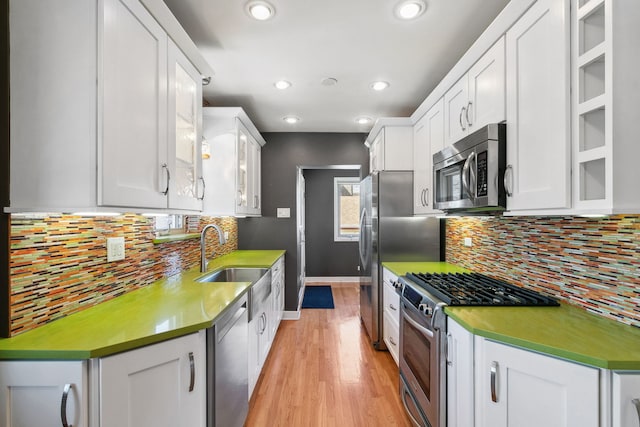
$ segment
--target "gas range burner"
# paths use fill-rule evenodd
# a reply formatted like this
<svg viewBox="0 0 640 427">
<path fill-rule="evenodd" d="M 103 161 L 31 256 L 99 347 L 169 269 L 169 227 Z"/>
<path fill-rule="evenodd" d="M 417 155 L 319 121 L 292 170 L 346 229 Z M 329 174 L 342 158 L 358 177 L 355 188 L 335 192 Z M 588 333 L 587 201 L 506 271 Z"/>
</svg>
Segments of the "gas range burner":
<svg viewBox="0 0 640 427">
<path fill-rule="evenodd" d="M 556 306 L 560 305 L 555 299 L 544 296 L 536 292 L 512 285 L 504 281 L 496 279 L 477 273 L 457 273 L 441 274 L 419 273 L 409 273 L 405 277 L 424 289 L 450 306 Z"/>
</svg>

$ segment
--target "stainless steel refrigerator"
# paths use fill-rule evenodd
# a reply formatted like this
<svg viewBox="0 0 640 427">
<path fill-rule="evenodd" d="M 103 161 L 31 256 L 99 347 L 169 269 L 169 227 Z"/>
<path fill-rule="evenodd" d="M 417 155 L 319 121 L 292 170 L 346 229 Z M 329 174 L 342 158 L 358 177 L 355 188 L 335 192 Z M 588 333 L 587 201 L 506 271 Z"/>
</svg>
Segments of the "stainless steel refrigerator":
<svg viewBox="0 0 640 427">
<path fill-rule="evenodd" d="M 360 185 L 360 205 L 361 209 L 360 222 L 359 250 L 360 264 L 360 316 L 374 347 L 380 350 L 386 349 L 383 339 L 382 300 L 383 291 L 382 272 L 382 262 L 440 261 L 440 220 L 433 217 L 413 217 L 413 171 L 385 171 L 374 173 L 365 178 Z"/>
</svg>

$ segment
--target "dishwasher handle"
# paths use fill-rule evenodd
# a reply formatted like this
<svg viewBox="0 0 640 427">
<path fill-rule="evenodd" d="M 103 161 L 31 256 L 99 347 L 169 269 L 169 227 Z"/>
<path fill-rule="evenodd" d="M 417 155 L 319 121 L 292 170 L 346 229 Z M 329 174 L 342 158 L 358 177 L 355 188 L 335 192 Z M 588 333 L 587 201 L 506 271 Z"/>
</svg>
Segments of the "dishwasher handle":
<svg viewBox="0 0 640 427">
<path fill-rule="evenodd" d="M 216 339 L 218 344 L 232 328 L 243 315 L 247 310 L 247 303 L 246 298 L 242 303 L 236 310 L 232 316 L 232 317 L 227 320 L 223 318 L 218 322 L 216 324 Z"/>
</svg>

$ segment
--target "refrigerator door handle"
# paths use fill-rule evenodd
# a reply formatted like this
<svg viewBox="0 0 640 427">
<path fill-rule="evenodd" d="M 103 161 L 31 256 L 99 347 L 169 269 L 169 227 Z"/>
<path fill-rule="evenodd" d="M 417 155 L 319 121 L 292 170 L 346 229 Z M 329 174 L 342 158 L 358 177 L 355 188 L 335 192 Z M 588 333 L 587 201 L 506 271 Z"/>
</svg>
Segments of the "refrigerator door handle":
<svg viewBox="0 0 640 427">
<path fill-rule="evenodd" d="M 360 227 L 359 236 L 359 254 L 361 263 L 363 267 L 366 267 L 366 261 L 365 250 L 366 248 L 364 244 L 365 236 L 366 209 L 362 209 L 359 227 Z"/>
</svg>

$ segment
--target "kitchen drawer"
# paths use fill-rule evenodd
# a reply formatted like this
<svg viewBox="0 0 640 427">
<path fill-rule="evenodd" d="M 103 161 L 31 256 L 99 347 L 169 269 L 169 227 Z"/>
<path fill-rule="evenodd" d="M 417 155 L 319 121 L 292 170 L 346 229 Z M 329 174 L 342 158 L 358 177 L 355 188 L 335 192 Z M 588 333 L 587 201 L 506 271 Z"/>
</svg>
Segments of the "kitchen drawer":
<svg viewBox="0 0 640 427">
<path fill-rule="evenodd" d="M 399 324 L 389 312 L 385 310 L 383 318 L 383 335 L 384 341 L 389 351 L 397 364 L 399 363 L 398 355 L 399 349 Z"/>
<path fill-rule="evenodd" d="M 400 305 L 399 296 L 392 285 L 385 282 L 383 288 L 383 302 L 384 312 L 388 312 L 392 317 L 397 325 L 400 321 L 400 316 L 399 309 Z"/>
<path fill-rule="evenodd" d="M 399 279 L 396 275 L 386 268 L 383 268 L 383 281 L 386 283 L 392 284 L 392 283 L 397 281 Z"/>
</svg>

